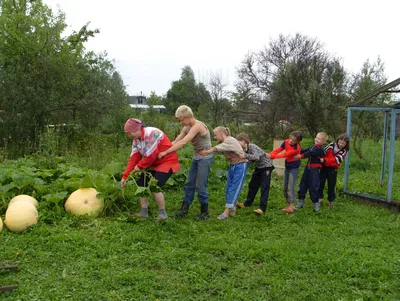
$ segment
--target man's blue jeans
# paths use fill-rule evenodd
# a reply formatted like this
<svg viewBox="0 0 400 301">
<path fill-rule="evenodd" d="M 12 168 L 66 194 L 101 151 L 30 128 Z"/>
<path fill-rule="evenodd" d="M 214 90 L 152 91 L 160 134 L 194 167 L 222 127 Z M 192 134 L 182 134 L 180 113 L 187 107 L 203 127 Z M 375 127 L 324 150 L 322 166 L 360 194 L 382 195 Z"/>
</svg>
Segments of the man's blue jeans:
<svg viewBox="0 0 400 301">
<path fill-rule="evenodd" d="M 197 160 L 193 159 L 190 167 L 188 176 L 184 185 L 184 196 L 183 201 L 189 205 L 191 205 L 193 201 L 196 190 L 198 199 L 202 205 L 208 205 L 208 196 L 207 184 L 208 178 L 213 160 L 213 155 L 209 158 L 204 158 Z"/>
</svg>

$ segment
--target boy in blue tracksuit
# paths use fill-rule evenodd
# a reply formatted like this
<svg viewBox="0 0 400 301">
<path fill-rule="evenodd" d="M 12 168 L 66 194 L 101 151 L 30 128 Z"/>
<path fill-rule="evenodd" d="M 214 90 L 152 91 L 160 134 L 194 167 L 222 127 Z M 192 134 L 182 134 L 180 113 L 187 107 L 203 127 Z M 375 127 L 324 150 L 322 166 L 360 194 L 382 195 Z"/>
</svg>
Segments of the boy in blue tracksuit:
<svg viewBox="0 0 400 301">
<path fill-rule="evenodd" d="M 323 144 L 327 141 L 328 137 L 326 133 L 321 132 L 317 134 L 314 140 L 314 145 L 308 148 L 301 150 L 301 155 L 297 155 L 296 158 L 307 158 L 308 160 L 302 176 L 298 192 L 298 203 L 295 210 L 303 209 L 305 197 L 308 189 L 314 208 L 314 211 L 320 211 L 319 194 L 318 192 L 320 183 L 319 171 L 322 166 L 321 159 L 325 154 Z"/>
</svg>

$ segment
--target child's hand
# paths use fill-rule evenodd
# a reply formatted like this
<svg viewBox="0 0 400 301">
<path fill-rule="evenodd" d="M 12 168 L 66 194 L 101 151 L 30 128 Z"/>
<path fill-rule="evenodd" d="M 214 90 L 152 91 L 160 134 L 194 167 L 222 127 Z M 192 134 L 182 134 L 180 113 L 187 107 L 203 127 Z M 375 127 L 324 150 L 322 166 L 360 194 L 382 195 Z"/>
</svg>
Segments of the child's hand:
<svg viewBox="0 0 400 301">
<path fill-rule="evenodd" d="M 298 154 L 293 157 L 293 158 L 297 160 L 300 160 L 301 159 L 301 155 L 299 154 Z"/>
<path fill-rule="evenodd" d="M 200 151 L 200 155 L 203 156 L 207 156 L 209 153 L 209 151 L 207 150 L 202 150 L 204 151 Z"/>
<path fill-rule="evenodd" d="M 323 163 L 324 163 L 325 159 L 324 161 L 324 158 L 320 158 L 320 162 Z"/>
<path fill-rule="evenodd" d="M 162 159 L 166 154 L 166 152 L 160 152 L 157 157 L 157 159 Z"/>
<path fill-rule="evenodd" d="M 239 157 L 242 159 L 246 158 L 245 157 L 245 154 L 243 153 L 239 153 Z"/>
<path fill-rule="evenodd" d="M 270 159 L 271 157 L 269 153 L 265 153 L 266 158 Z"/>
</svg>

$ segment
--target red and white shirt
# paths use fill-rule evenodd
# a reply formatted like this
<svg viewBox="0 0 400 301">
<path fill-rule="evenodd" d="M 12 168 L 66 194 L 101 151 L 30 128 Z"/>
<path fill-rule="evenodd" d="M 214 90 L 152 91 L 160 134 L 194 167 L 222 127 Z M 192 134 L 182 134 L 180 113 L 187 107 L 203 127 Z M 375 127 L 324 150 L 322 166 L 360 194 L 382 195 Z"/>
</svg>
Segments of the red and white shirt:
<svg viewBox="0 0 400 301">
<path fill-rule="evenodd" d="M 165 155 L 162 159 L 157 159 L 158 154 L 169 149 L 172 145 L 169 139 L 162 131 L 157 128 L 151 127 L 142 127 L 142 134 L 141 139 L 134 139 L 132 143 L 132 151 L 128 163 L 124 172 L 123 171 L 122 179 L 127 179 L 129 175 L 136 166 L 141 169 L 146 169 L 151 167 L 153 170 L 168 173 L 171 168 L 173 173 L 180 171 L 180 167 L 177 154 L 175 151 Z"/>
<path fill-rule="evenodd" d="M 344 160 L 344 159 L 347 154 L 347 150 L 343 149 L 340 149 L 336 151 L 335 148 L 336 143 L 332 142 L 327 146 L 325 148 L 325 153 L 326 153 L 324 157 L 324 166 L 329 167 L 336 168 L 336 169 L 340 167 L 340 165 Z"/>
</svg>

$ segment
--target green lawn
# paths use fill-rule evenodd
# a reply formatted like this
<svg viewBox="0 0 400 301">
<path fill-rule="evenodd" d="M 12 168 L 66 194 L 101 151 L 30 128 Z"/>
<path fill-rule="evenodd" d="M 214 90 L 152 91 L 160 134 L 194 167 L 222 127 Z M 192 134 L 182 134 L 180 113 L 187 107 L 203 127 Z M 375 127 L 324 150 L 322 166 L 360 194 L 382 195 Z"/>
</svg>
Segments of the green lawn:
<svg viewBox="0 0 400 301">
<path fill-rule="evenodd" d="M 357 193 L 362 193 L 380 197 L 386 199 L 389 179 L 389 158 L 390 154 L 389 149 L 386 154 L 386 164 L 382 183 L 380 180 L 382 169 L 382 141 L 376 142 L 372 140 L 365 140 L 363 144 L 363 160 L 359 159 L 355 151 L 351 149 L 350 156 L 350 161 L 348 190 Z M 394 163 L 393 169 L 392 192 L 391 200 L 393 201 L 400 202 L 400 141 L 396 140 L 395 144 Z M 341 173 L 344 169 L 344 164 L 341 170 Z M 388 142 L 388 149 L 390 144 Z"/>
<path fill-rule="evenodd" d="M 203 222 L 195 222 L 194 218 L 199 209 L 198 202 L 193 205 L 187 218 L 181 219 L 170 219 L 164 224 L 155 223 L 151 220 L 137 221 L 122 215 L 87 220 L 63 216 L 52 225 L 41 222 L 35 227 L 22 234 L 11 233 L 4 229 L 0 234 L 0 264 L 19 264 L 19 272 L 0 272 L 0 285 L 20 284 L 18 290 L 0 294 L 2 300 L 180 300 L 400 300 L 400 221 L 398 215 L 383 208 L 358 204 L 340 196 L 332 209 L 324 205 L 320 212 L 314 214 L 309 198 L 304 209 L 289 216 L 281 211 L 285 204 L 281 195 L 281 179 L 274 177 L 272 185 L 268 210 L 266 216 L 254 216 L 249 208 L 240 210 L 236 217 L 223 221 L 215 219 L 224 209 L 224 187 L 220 184 L 211 184 L 211 218 Z M 168 214 L 173 213 L 178 208 L 182 195 L 180 191 L 170 190 L 166 192 Z M 245 186 L 241 199 L 245 197 L 247 190 Z M 152 214 L 157 214 L 153 203 Z"/>
</svg>

